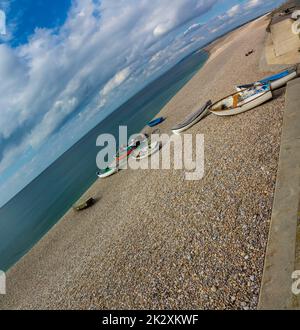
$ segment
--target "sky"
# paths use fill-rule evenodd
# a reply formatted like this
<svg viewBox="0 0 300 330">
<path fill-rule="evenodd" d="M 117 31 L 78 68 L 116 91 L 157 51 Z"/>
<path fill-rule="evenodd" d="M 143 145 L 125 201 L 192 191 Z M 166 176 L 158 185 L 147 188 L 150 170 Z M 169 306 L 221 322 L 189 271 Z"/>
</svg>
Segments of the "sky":
<svg viewBox="0 0 300 330">
<path fill-rule="evenodd" d="M 6 34 L 0 34 L 0 207 L 15 195 L 108 114 L 191 52 L 203 46 L 228 30 L 233 28 L 269 11 L 283 2 L 282 0 L 74 0 L 0 0 L 0 14 L 5 12 Z"/>
</svg>

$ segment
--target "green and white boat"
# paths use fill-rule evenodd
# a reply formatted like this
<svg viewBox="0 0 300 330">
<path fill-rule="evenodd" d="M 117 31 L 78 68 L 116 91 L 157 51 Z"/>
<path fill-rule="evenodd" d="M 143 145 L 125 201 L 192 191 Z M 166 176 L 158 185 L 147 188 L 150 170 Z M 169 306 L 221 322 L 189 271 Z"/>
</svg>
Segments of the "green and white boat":
<svg viewBox="0 0 300 330">
<path fill-rule="evenodd" d="M 101 171 L 97 172 L 97 176 L 100 178 L 106 178 L 118 172 L 118 167 L 107 167 L 107 168 Z"/>
</svg>

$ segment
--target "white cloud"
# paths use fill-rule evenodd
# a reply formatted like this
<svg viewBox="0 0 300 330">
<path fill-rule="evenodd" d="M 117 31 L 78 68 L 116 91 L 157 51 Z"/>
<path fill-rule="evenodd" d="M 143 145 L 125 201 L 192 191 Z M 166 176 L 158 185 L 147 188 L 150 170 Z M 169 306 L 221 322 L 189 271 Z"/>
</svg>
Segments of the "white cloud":
<svg viewBox="0 0 300 330">
<path fill-rule="evenodd" d="M 31 132 L 25 141 L 26 144 L 31 146 L 35 148 L 39 147 L 53 132 L 58 125 L 63 121 L 65 117 L 69 114 L 77 107 L 78 100 L 74 97 L 70 99 L 60 100 L 56 101 L 53 106 L 46 114 L 40 123 Z"/>
<path fill-rule="evenodd" d="M 123 0 L 116 1 L 106 0 L 74 0 L 66 21 L 58 31 L 46 29 L 37 29 L 27 43 L 16 48 L 0 44 L 0 75 L 1 79 L 0 90 L 0 107 L 1 111 L 0 122 L 0 190 L 2 182 L 1 178 L 12 164 L 22 163 L 21 160 L 24 155 L 30 153 L 34 155 L 55 136 L 56 143 L 64 146 L 61 151 L 69 147 L 97 122 L 102 115 L 99 111 L 99 107 L 103 107 L 102 111 L 110 111 L 128 98 L 135 91 L 180 59 L 182 50 L 188 50 L 190 40 L 178 36 L 175 29 L 208 11 L 219 0 L 174 0 L 170 6 L 170 0 L 155 0 L 151 1 Z M 11 195 L 16 188 L 11 186 Z M 156 60 L 149 65 L 151 58 Z M 161 54 L 156 59 L 154 54 Z M 145 71 L 145 77 L 141 76 Z"/>
<path fill-rule="evenodd" d="M 103 88 L 101 92 L 101 96 L 105 97 L 106 96 L 117 87 L 119 86 L 129 77 L 130 73 L 130 68 L 128 67 L 120 71 L 121 72 L 116 73 L 114 77 L 110 79 L 107 83 Z"/>
<path fill-rule="evenodd" d="M 124 82 L 125 82 L 128 77 L 129 77 L 130 73 L 131 72 L 129 67 L 128 67 L 115 74 L 115 76 L 108 81 L 100 92 L 100 99 L 98 105 L 99 109 L 105 106 L 107 102 L 108 98 L 107 100 L 108 95 L 112 92 Z"/>
<path fill-rule="evenodd" d="M 263 2 L 263 0 L 250 0 L 249 2 L 248 0 L 245 6 L 246 9 L 250 9 L 260 6 Z"/>
<path fill-rule="evenodd" d="M 227 15 L 230 17 L 232 17 L 239 13 L 241 8 L 242 7 L 238 4 L 234 6 L 227 11 Z"/>
<path fill-rule="evenodd" d="M 186 35 L 198 29 L 203 26 L 201 23 L 194 23 L 185 30 L 184 35 Z"/>
<path fill-rule="evenodd" d="M 230 29 L 236 26 L 244 23 L 276 7 L 281 3 L 285 1 L 281 0 L 248 0 L 241 3 L 235 5 L 225 12 L 215 17 L 208 22 L 207 22 L 205 26 L 211 35 L 217 36 L 224 33 Z"/>
<path fill-rule="evenodd" d="M 13 49 L 8 45 L 0 44 L 0 112 L 0 188 L 9 187 L 3 199 L 13 195 L 18 189 L 27 183 L 28 178 L 20 179 L 19 184 L 7 185 L 1 178 L 6 177 L 12 164 L 21 168 L 23 155 L 32 154 L 36 159 L 34 163 L 36 175 L 46 163 L 40 159 L 39 154 L 46 144 L 52 150 L 56 150 L 49 154 L 48 162 L 53 161 L 101 119 L 107 113 L 123 102 L 134 93 L 174 64 L 190 51 L 211 38 L 207 26 L 198 26 L 199 18 L 214 6 L 219 0 L 172 0 L 144 0 L 74 0 L 66 21 L 59 30 L 37 29 L 26 44 Z M 227 23 L 225 17 L 209 23 L 212 30 Z M 189 26 L 186 34 L 182 33 L 182 26 Z M 249 8 L 254 6 L 257 0 L 248 2 Z"/>
</svg>

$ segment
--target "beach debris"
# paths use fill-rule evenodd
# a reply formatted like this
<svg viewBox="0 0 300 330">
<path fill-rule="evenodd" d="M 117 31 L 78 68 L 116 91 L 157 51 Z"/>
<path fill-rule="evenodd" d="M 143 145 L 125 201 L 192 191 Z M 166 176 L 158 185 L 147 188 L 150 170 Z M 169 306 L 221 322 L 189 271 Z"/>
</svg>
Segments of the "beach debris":
<svg viewBox="0 0 300 330">
<path fill-rule="evenodd" d="M 292 8 L 287 8 L 280 12 L 279 15 L 279 16 L 283 16 L 290 15 L 292 11 L 293 8 L 296 8 L 294 7 L 290 7 Z"/>
<path fill-rule="evenodd" d="M 253 49 L 249 51 L 244 55 L 247 57 L 255 52 Z"/>
<path fill-rule="evenodd" d="M 81 200 L 72 208 L 77 211 L 81 211 L 86 209 L 94 205 L 96 201 L 95 200 L 94 198 L 86 198 L 88 199 Z"/>
</svg>

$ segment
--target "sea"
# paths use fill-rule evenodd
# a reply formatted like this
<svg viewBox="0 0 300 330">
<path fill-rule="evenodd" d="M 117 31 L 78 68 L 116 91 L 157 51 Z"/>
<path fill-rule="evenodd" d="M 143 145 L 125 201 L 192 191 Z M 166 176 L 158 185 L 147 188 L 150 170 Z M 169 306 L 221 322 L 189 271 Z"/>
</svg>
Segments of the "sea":
<svg viewBox="0 0 300 330">
<path fill-rule="evenodd" d="M 96 146 L 96 140 L 99 135 L 105 133 L 113 134 L 118 139 L 119 126 L 128 126 L 128 136 L 141 131 L 160 111 L 183 86 L 202 68 L 209 56 L 207 52 L 201 50 L 193 53 L 182 60 L 167 72 L 151 83 L 108 116 L 53 163 L 0 209 L 0 270 L 6 271 L 11 267 L 31 249 L 63 216 L 97 179 L 96 155 L 100 151 Z"/>
</svg>

